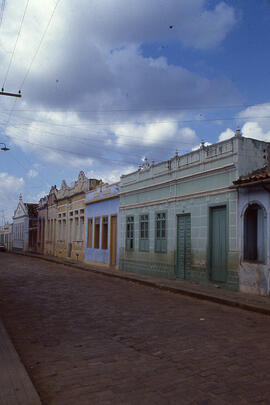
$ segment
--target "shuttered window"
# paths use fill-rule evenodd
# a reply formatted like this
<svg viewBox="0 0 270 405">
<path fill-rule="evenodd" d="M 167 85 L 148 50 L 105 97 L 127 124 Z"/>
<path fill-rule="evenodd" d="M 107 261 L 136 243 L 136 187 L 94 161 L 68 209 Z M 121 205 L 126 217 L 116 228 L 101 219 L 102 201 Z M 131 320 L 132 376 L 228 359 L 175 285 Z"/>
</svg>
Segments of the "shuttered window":
<svg viewBox="0 0 270 405">
<path fill-rule="evenodd" d="M 102 249 L 108 249 L 108 218 L 107 216 L 102 218 Z"/>
<path fill-rule="evenodd" d="M 131 250 L 134 249 L 134 216 L 128 216 L 126 220 L 126 248 Z"/>
<path fill-rule="evenodd" d="M 101 218 L 97 217 L 95 219 L 95 227 L 94 232 L 95 230 L 94 239 L 94 247 L 95 249 L 99 249 L 100 239 L 100 219 Z"/>
<path fill-rule="evenodd" d="M 148 214 L 143 214 L 145 215 L 140 215 L 140 232 L 139 245 L 139 249 L 142 251 L 148 251 L 149 249 L 149 218 Z"/>
<path fill-rule="evenodd" d="M 88 218 L 87 236 L 87 248 L 92 248 L 92 241 L 93 225 L 93 220 L 92 218 Z"/>
<path fill-rule="evenodd" d="M 167 249 L 167 239 L 166 220 L 166 213 L 162 212 L 164 213 L 157 213 L 156 216 L 155 227 L 156 225 L 155 234 L 155 251 L 158 252 L 165 253 Z"/>
</svg>

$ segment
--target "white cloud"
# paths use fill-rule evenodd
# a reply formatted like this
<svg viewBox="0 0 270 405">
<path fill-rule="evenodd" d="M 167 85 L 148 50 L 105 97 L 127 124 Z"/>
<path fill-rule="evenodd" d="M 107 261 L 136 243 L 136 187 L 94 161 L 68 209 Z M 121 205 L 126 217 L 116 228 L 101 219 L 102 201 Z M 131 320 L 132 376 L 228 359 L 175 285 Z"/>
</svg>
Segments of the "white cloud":
<svg viewBox="0 0 270 405">
<path fill-rule="evenodd" d="M 38 171 L 34 169 L 30 169 L 27 174 L 28 176 L 28 177 L 32 178 L 37 177 L 39 173 L 38 172 Z"/>
<path fill-rule="evenodd" d="M 196 146 L 192 147 L 192 151 L 194 151 L 200 149 L 201 145 L 202 144 L 197 144 L 199 145 L 194 145 Z M 204 142 L 204 146 L 209 146 L 213 143 L 208 142 Z"/>
<path fill-rule="evenodd" d="M 242 124 L 241 130 L 242 136 L 256 139 L 267 142 L 270 142 L 270 103 L 263 103 L 265 104 L 260 104 L 249 107 L 242 111 L 238 114 L 238 118 L 242 120 L 240 122 L 247 121 Z M 222 132 L 219 137 L 219 141 L 231 138 L 234 134 L 233 130 L 227 127 L 226 131 Z"/>
<path fill-rule="evenodd" d="M 226 130 L 221 133 L 219 137 L 219 141 L 223 141 L 229 139 L 235 135 L 234 131 L 232 129 L 228 128 Z"/>
<path fill-rule="evenodd" d="M 143 53 L 143 44 L 178 44 L 180 53 L 183 46 L 202 50 L 218 46 L 232 29 L 236 21 L 234 8 L 218 0 L 213 7 L 205 0 L 133 0 L 129 2 L 125 0 L 79 0 L 75 2 L 60 2 L 23 89 L 23 96 L 15 105 L 16 111 L 3 130 L 13 144 L 20 147 L 25 153 L 29 152 L 45 163 L 42 169 L 33 165 L 28 174 L 32 179 L 38 171 L 42 175 L 46 166 L 52 169 L 71 169 L 100 172 L 103 176 L 115 179 L 129 167 L 134 168 L 143 154 L 156 161 L 165 159 L 178 148 L 180 152 L 189 149 L 199 141 L 193 128 L 182 128 L 178 121 L 191 117 L 191 113 L 181 112 L 182 107 L 234 103 L 238 96 L 232 83 L 224 78 L 209 79 L 168 61 L 165 57 L 151 58 Z M 31 0 L 7 81 L 7 90 L 17 91 L 27 70 L 55 4 L 55 0 L 42 1 Z M 7 3 L 0 38 L 0 77 L 4 76 L 16 38 L 18 26 L 24 9 L 24 3 L 18 0 Z M 1 112 L 5 122 L 13 105 L 10 100 L 4 100 Z M 180 110 L 169 109 L 177 106 Z"/>
<path fill-rule="evenodd" d="M 18 203 L 18 199 L 19 195 L 23 190 L 25 183 L 23 177 L 16 177 L 9 174 L 5 172 L 0 172 L 1 191 L 0 206 L 0 211 L 4 210 L 3 211 L 5 220 L 10 220 Z"/>
</svg>

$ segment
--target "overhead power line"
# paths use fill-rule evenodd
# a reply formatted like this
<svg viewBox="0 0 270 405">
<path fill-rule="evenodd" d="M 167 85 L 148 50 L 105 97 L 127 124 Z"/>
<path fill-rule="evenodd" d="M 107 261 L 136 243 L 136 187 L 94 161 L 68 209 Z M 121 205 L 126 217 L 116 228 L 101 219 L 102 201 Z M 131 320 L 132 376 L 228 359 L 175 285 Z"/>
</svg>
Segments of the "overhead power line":
<svg viewBox="0 0 270 405">
<path fill-rule="evenodd" d="M 23 15 L 21 21 L 19 29 L 15 43 L 11 56 L 9 63 L 3 83 L 2 87 L 2 91 L 4 91 L 4 89 L 8 76 L 11 66 L 14 56 L 17 45 L 22 29 L 23 24 L 28 6 L 30 0 L 27 0 L 26 3 Z"/>
<path fill-rule="evenodd" d="M 55 5 L 48 22 L 46 27 L 41 38 L 37 48 L 33 56 L 29 66 L 24 77 L 20 86 L 20 89 L 21 91 L 23 87 L 28 76 L 30 72 L 36 57 L 40 49 L 46 35 L 52 20 L 56 10 L 61 0 L 58 0 Z"/>
<path fill-rule="evenodd" d="M 2 0 L 0 11 L 0 29 L 2 24 L 4 12 L 5 8 L 6 0 Z"/>
<path fill-rule="evenodd" d="M 88 113 L 101 114 L 105 113 L 126 112 L 152 112 L 175 111 L 204 110 L 208 110 L 215 109 L 213 110 L 222 109 L 229 109 L 244 108 L 253 107 L 257 105 L 264 104 L 269 104 L 268 102 L 259 102 L 244 104 L 221 105 L 195 106 L 162 106 L 154 108 L 149 106 L 138 108 L 115 108 L 109 109 L 87 110 L 83 110 L 73 109 L 64 111 L 59 109 L 55 110 L 50 110 L 47 112 L 54 113 Z M 22 112 L 26 112 L 43 113 L 45 110 L 29 109 L 19 109 L 15 111 Z"/>
</svg>

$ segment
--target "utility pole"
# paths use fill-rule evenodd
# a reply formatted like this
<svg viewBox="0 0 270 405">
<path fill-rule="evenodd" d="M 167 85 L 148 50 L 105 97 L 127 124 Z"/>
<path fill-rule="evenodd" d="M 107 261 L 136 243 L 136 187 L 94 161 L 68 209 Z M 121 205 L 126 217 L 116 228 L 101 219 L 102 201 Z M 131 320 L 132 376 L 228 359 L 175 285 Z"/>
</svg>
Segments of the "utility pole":
<svg viewBox="0 0 270 405">
<path fill-rule="evenodd" d="M 20 89 L 18 93 L 13 93 L 5 92 L 3 87 L 0 92 L 0 95 L 2 95 L 14 97 L 19 97 L 19 98 L 22 96 L 21 93 Z"/>
</svg>

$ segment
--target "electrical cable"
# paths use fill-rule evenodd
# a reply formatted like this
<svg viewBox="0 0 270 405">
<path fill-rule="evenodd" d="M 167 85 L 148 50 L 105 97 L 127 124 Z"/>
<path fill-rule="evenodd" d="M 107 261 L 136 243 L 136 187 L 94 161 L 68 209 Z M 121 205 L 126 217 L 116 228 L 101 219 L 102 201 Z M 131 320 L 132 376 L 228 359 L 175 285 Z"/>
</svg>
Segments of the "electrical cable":
<svg viewBox="0 0 270 405">
<path fill-rule="evenodd" d="M 46 27 L 41 38 L 35 53 L 34 54 L 31 61 L 29 66 L 24 77 L 20 86 L 20 91 L 21 91 L 30 72 L 35 59 L 40 49 L 44 39 L 46 35 L 52 20 L 56 10 L 61 0 L 58 0 L 55 5 Z"/>
<path fill-rule="evenodd" d="M 2 24 L 3 21 L 3 17 L 6 3 L 6 0 L 2 0 L 0 11 L 0 29 Z"/>
<path fill-rule="evenodd" d="M 23 15 L 22 17 L 20 26 L 15 43 L 12 53 L 7 70 L 3 83 L 2 88 L 4 89 L 8 76 L 11 66 L 12 61 L 14 56 L 17 45 L 21 32 L 22 28 L 26 13 L 28 6 L 30 0 L 27 0 Z"/>
<path fill-rule="evenodd" d="M 139 108 L 127 109 L 119 108 L 121 109 L 114 108 L 116 109 L 100 110 L 79 110 L 73 109 L 68 111 L 54 110 L 50 110 L 50 112 L 67 112 L 90 113 L 103 113 L 126 112 L 145 112 L 168 111 L 179 111 L 209 109 L 209 110 L 214 109 L 223 109 L 246 108 L 251 107 L 262 104 L 264 104 L 267 102 L 255 102 L 257 103 L 243 104 L 226 105 L 204 106 L 182 106 L 184 107 L 176 106 L 164 106 L 156 108 Z M 44 110 L 28 109 L 21 109 L 17 111 L 28 112 L 36 112 L 34 113 L 44 112 Z"/>
</svg>

